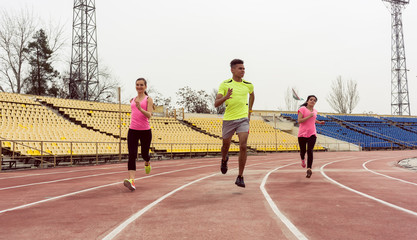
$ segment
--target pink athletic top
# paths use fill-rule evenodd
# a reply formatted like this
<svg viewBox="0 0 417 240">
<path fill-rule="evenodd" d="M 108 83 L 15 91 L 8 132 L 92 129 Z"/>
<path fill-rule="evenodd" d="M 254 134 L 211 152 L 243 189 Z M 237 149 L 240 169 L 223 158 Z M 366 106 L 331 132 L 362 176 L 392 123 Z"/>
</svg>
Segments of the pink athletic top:
<svg viewBox="0 0 417 240">
<path fill-rule="evenodd" d="M 136 97 L 131 101 L 131 118 L 130 129 L 137 130 L 149 130 L 150 128 L 149 120 L 148 119 L 144 114 L 140 112 L 136 105 L 135 101 Z M 140 103 L 141 107 L 145 110 L 147 110 L 148 101 L 148 97 L 145 97 Z"/>
<path fill-rule="evenodd" d="M 313 109 L 314 116 L 308 119 L 304 122 L 303 123 L 299 123 L 299 128 L 298 137 L 305 137 L 307 138 L 313 135 L 316 135 L 316 127 L 315 123 L 317 116 L 317 110 L 315 109 Z M 302 112 L 302 117 L 304 118 L 310 115 L 311 113 L 311 111 L 304 106 L 298 110 L 298 113 Z"/>
</svg>

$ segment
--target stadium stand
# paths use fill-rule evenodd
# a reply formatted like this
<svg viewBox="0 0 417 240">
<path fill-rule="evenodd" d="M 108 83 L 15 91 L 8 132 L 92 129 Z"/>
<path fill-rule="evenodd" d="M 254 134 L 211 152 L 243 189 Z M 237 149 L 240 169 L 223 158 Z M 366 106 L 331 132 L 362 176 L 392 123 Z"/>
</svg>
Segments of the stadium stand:
<svg viewBox="0 0 417 240">
<path fill-rule="evenodd" d="M 0 103 L 1 111 L 1 122 L 0 126 L 1 132 L 0 137 L 7 140 L 2 141 L 2 145 L 15 154 L 22 156 L 31 156 L 37 159 L 36 156 L 57 156 L 80 155 L 107 154 L 116 154 L 116 147 L 114 138 L 94 131 L 68 121 L 42 105 L 33 98 L 26 95 L 12 94 L 2 95 Z M 102 142 L 98 146 L 90 140 L 93 138 L 95 142 Z M 4 101 L 5 97 L 9 102 Z"/>
<path fill-rule="evenodd" d="M 381 117 L 386 120 L 390 123 L 402 129 L 413 132 L 413 133 L 417 133 L 417 118 L 409 117 Z"/>
<path fill-rule="evenodd" d="M 376 146 L 378 147 L 389 147 L 392 145 L 393 147 L 408 148 L 416 147 L 416 139 L 417 135 L 413 132 L 402 129 L 379 118 L 374 117 L 370 116 L 329 116 L 337 120 L 341 120 L 345 124 L 347 128 L 351 128 L 360 133 L 378 138 L 386 142 L 388 142 L 384 144 Z"/>
<path fill-rule="evenodd" d="M 275 129 L 271 126 L 262 120 L 258 119 L 251 119 L 250 124 L 250 136 L 248 139 L 248 147 L 257 151 L 298 151 L 299 149 L 297 137 L 281 131 L 279 129 Z M 192 125 L 205 132 L 210 133 L 219 138 L 221 137 L 222 133 L 222 118 L 212 118 L 190 117 L 185 120 Z M 238 143 L 238 138 L 236 134 L 231 139 L 236 143 Z M 325 150 L 322 146 L 317 145 L 314 150 Z"/>
<path fill-rule="evenodd" d="M 127 134 L 130 122 L 130 106 L 126 104 L 116 104 L 55 98 L 2 92 L 0 96 L 0 135 L 2 162 L 2 166 L 16 166 L 16 161 L 22 161 L 29 164 L 40 165 L 45 161 L 48 167 L 60 163 L 80 163 L 84 160 L 88 163 L 119 159 L 119 143 L 121 156 L 125 159 L 128 153 L 127 148 Z M 415 148 L 417 136 L 417 118 L 410 117 L 328 114 L 330 115 L 319 115 L 317 119 L 325 121 L 325 125 L 317 125 L 317 131 L 321 135 L 355 144 L 366 149 L 392 149 Z M 222 117 L 217 115 L 204 115 L 193 114 L 181 120 L 174 118 L 159 116 L 152 117 L 150 121 L 153 137 L 151 148 L 151 157 L 187 157 L 207 155 L 211 154 L 218 155 L 221 149 L 221 139 Z M 297 134 L 292 130 L 281 131 L 275 128 L 267 118 L 253 116 L 250 122 L 250 136 L 248 140 L 248 150 L 254 152 L 298 151 Z M 296 122 L 297 114 L 293 112 L 275 112 L 281 117 L 292 121 L 284 120 L 290 125 Z M 239 149 L 237 134 L 232 138 L 231 153 L 237 153 Z M 315 150 L 328 150 L 328 146 L 317 143 Z"/>
<path fill-rule="evenodd" d="M 404 148 L 415 148 L 416 146 L 417 132 L 413 131 L 413 121 L 408 118 L 408 121 L 396 117 L 380 118 L 374 116 L 348 115 L 328 115 L 326 116 L 318 115 L 318 120 L 326 121 L 324 125 L 317 125 L 317 129 L 318 133 L 338 139 L 356 144 L 366 149 L 381 149 Z M 297 121 L 297 114 L 293 114 L 283 113 L 283 115 Z"/>
<path fill-rule="evenodd" d="M 79 124 L 85 127 L 116 138 L 120 136 L 123 140 L 127 140 L 127 134 L 130 123 L 130 105 L 123 104 L 121 107 L 121 115 L 119 112 L 119 108 L 118 104 L 99 103 L 95 104 L 95 102 L 52 98 L 42 97 L 42 101 L 58 111 L 69 120 Z M 151 149 L 157 153 L 186 153 L 191 152 L 195 153 L 200 152 L 204 153 L 211 152 L 219 152 L 221 147 L 219 139 L 194 130 L 186 126 L 176 119 L 164 117 L 152 117 L 150 121 L 153 137 Z M 121 136 L 119 132 L 119 117 L 121 124 Z M 239 151 L 235 147 L 232 151 Z"/>
</svg>

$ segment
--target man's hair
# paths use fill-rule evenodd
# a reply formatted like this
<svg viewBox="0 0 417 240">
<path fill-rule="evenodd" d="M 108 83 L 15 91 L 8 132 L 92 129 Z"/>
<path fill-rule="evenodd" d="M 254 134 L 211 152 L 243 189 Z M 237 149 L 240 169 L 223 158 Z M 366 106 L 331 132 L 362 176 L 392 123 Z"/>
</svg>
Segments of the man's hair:
<svg viewBox="0 0 417 240">
<path fill-rule="evenodd" d="M 230 63 L 230 67 L 232 67 L 232 69 L 235 65 L 240 64 L 244 64 L 243 60 L 239 59 L 233 59 Z"/>
</svg>

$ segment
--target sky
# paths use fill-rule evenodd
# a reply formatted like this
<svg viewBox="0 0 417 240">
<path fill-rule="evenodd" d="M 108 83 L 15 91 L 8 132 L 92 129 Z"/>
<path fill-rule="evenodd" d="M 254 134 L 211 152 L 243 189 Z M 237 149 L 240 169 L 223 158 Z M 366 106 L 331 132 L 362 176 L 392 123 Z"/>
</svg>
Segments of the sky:
<svg viewBox="0 0 417 240">
<path fill-rule="evenodd" d="M 353 113 L 391 114 L 391 13 L 382 0 L 304 0 L 294 1 L 272 0 L 213 0 L 209 1 L 193 0 L 160 0 L 144 1 L 134 0 L 112 1 L 96 1 L 96 16 L 99 65 L 109 68 L 113 76 L 121 83 L 123 101 L 136 95 L 134 86 L 136 78 L 145 77 L 148 81 L 148 87 L 156 90 L 166 97 L 172 97 L 175 102 L 177 89 L 188 86 L 195 90 L 204 90 L 210 93 L 219 86 L 222 81 L 231 77 L 229 64 L 232 59 L 239 58 L 245 61 L 246 73 L 244 79 L 254 84 L 255 99 L 254 110 L 286 110 L 285 97 L 287 89 L 295 87 L 302 99 L 313 93 L 318 99 L 316 109 L 320 112 L 334 112 L 326 100 L 330 92 L 332 82 L 339 76 L 346 80 L 353 80 L 358 83 L 360 100 Z M 1 9 L 13 10 L 29 7 L 46 22 L 50 19 L 65 26 L 68 42 L 60 55 L 68 61 L 71 54 L 71 42 L 73 1 L 65 0 L 0 0 Z M 417 1 L 412 0 L 403 11 L 404 38 L 408 73 L 408 88 L 412 115 L 417 116 Z"/>
</svg>

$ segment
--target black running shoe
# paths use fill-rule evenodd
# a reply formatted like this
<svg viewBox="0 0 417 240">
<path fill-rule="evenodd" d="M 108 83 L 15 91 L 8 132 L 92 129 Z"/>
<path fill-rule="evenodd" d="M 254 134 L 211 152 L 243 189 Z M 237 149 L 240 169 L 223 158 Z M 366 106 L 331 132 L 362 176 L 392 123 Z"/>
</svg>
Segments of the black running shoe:
<svg viewBox="0 0 417 240">
<path fill-rule="evenodd" d="M 306 178 L 310 178 L 312 174 L 312 173 L 311 169 L 308 169 L 307 172 Z"/>
<path fill-rule="evenodd" d="M 245 188 L 245 184 L 244 181 L 243 176 L 238 176 L 235 183 L 237 186 Z"/>
<path fill-rule="evenodd" d="M 227 157 L 226 155 L 226 160 L 221 160 L 221 170 L 222 174 L 226 174 L 228 169 L 227 163 L 229 159 L 228 155 Z"/>
</svg>

